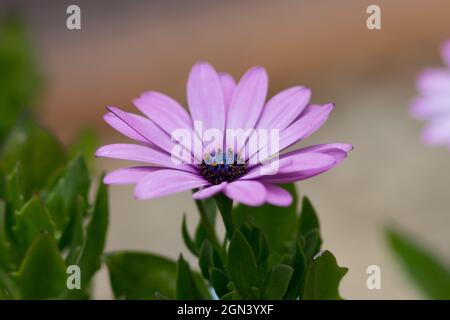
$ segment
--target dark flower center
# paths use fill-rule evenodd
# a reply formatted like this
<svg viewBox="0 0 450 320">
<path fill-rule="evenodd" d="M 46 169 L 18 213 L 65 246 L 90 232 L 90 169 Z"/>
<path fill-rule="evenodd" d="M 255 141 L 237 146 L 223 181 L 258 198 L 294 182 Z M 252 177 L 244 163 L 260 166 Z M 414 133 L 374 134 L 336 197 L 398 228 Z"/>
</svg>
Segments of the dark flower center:
<svg viewBox="0 0 450 320">
<path fill-rule="evenodd" d="M 235 180 L 247 173 L 247 165 L 238 155 L 233 153 L 230 151 L 226 154 L 220 151 L 218 152 L 212 152 L 209 154 L 205 155 L 199 170 L 200 174 L 209 182 L 216 185 L 226 181 L 226 182 L 230 182 Z"/>
</svg>

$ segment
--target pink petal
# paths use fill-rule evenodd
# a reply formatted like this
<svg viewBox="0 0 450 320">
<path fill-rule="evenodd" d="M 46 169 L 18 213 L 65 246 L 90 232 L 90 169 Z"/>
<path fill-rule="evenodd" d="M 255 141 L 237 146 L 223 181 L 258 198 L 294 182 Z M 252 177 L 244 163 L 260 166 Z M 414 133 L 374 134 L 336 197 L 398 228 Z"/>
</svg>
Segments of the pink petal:
<svg viewBox="0 0 450 320">
<path fill-rule="evenodd" d="M 135 184 L 147 174 L 161 169 L 160 167 L 142 166 L 135 167 L 131 167 L 118 169 L 110 172 L 103 178 L 103 183 L 113 185 L 124 184 Z"/>
<path fill-rule="evenodd" d="M 281 131 L 287 127 L 299 116 L 306 106 L 309 101 L 311 94 L 310 90 L 300 86 L 296 87 L 290 88 L 279 93 L 270 99 L 265 106 L 257 125 L 257 128 L 263 128 L 267 129 L 276 128 Z"/>
<path fill-rule="evenodd" d="M 198 200 L 208 198 L 220 192 L 224 189 L 227 184 L 227 182 L 221 182 L 223 183 L 217 185 L 213 185 L 203 188 L 205 189 L 200 190 L 193 194 L 193 199 Z"/>
<path fill-rule="evenodd" d="M 181 128 L 192 129 L 192 122 L 190 116 L 180 104 L 168 96 L 158 92 L 151 91 L 142 94 L 139 98 L 134 99 L 133 102 L 139 110 L 153 121 L 170 135 L 171 135 L 174 130 Z"/>
<path fill-rule="evenodd" d="M 101 157 L 135 161 L 150 163 L 166 167 L 173 168 L 185 171 L 197 172 L 195 168 L 189 165 L 176 163 L 169 154 L 153 149 L 147 146 L 136 145 L 132 144 L 113 144 L 100 147 L 95 154 L 97 157 Z"/>
<path fill-rule="evenodd" d="M 138 200 L 152 199 L 188 190 L 205 186 L 209 184 L 206 180 L 196 174 L 175 170 L 159 170 L 147 175 L 137 183 L 134 194 Z"/>
<path fill-rule="evenodd" d="M 230 198 L 240 203 L 250 206 L 257 206 L 261 205 L 265 202 L 267 193 L 266 189 L 262 183 L 255 181 L 247 180 L 238 180 L 227 184 L 224 190 L 225 195 Z"/>
<path fill-rule="evenodd" d="M 109 125 L 122 134 L 132 139 L 140 142 L 145 144 L 149 144 L 149 141 L 140 134 L 138 133 L 132 128 L 115 115 L 113 113 L 109 112 L 103 116 L 103 118 Z"/>
<path fill-rule="evenodd" d="M 262 163 L 266 158 L 271 156 L 306 138 L 316 131 L 325 123 L 334 107 L 334 104 L 327 104 L 323 106 L 313 105 L 307 107 L 298 120 L 297 120 L 286 129 L 280 133 L 278 148 L 273 148 L 269 145 L 264 146 L 255 154 L 248 159 L 250 163 Z"/>
<path fill-rule="evenodd" d="M 448 94 L 450 91 L 450 71 L 446 69 L 428 69 L 421 73 L 418 77 L 417 82 L 417 86 L 420 91 L 424 94 L 428 94 L 432 95 L 437 94 Z"/>
<path fill-rule="evenodd" d="M 215 129 L 223 133 L 225 125 L 225 108 L 224 97 L 221 84 L 218 75 L 211 65 L 203 62 L 195 64 L 191 70 L 188 81 L 187 88 L 187 96 L 189 107 L 193 121 L 201 121 L 203 127 L 203 131 L 210 129 Z M 213 146 L 216 148 L 223 146 L 223 141 L 215 141 Z M 201 132 L 196 132 L 200 135 L 204 134 Z"/>
<path fill-rule="evenodd" d="M 427 119 L 432 117 L 439 116 L 445 114 L 450 113 L 450 91 L 446 94 L 438 94 L 422 96 L 414 100 L 410 107 L 410 112 L 413 117 L 420 119 Z"/>
<path fill-rule="evenodd" d="M 114 114 L 119 118 L 125 123 L 132 128 L 149 142 L 154 144 L 169 153 L 173 151 L 175 144 L 168 135 L 168 134 L 159 127 L 152 121 L 134 114 L 128 113 L 123 111 L 118 108 L 114 107 L 107 107 L 108 110 Z"/>
<path fill-rule="evenodd" d="M 450 39 L 445 42 L 444 43 L 441 48 L 441 55 L 444 61 L 447 65 L 449 68 L 450 66 Z"/>
<path fill-rule="evenodd" d="M 291 158 L 297 154 L 312 153 L 322 153 L 333 157 L 336 162 L 339 163 L 346 158 L 348 152 L 352 150 L 353 146 L 349 144 L 343 143 L 332 143 L 330 144 L 322 144 L 306 147 L 296 150 L 292 151 L 281 156 L 282 159 L 287 158 Z"/>
<path fill-rule="evenodd" d="M 219 77 L 221 84 L 223 92 L 225 105 L 226 112 L 225 115 L 229 114 L 228 113 L 228 110 L 236 87 L 236 83 L 233 77 L 230 75 L 226 73 L 219 73 Z"/>
<path fill-rule="evenodd" d="M 260 165 L 253 168 L 245 175 L 241 179 L 259 179 L 267 177 L 268 178 L 279 176 L 292 173 L 301 174 L 311 174 L 329 167 L 335 165 L 336 161 L 334 157 L 325 153 L 303 152 L 305 153 L 297 153 L 287 154 L 286 156 L 282 156 L 279 161 L 279 168 L 275 167 L 270 171 L 271 166 L 270 164 Z M 276 161 L 273 165 L 277 165 Z"/>
<path fill-rule="evenodd" d="M 432 145 L 441 145 L 450 143 L 450 116 L 438 118 L 429 122 L 425 128 L 422 134 L 422 139 L 425 144 Z"/>
<path fill-rule="evenodd" d="M 258 67 L 253 67 L 244 74 L 234 92 L 227 117 L 227 128 L 238 129 L 253 129 L 260 115 L 266 98 L 268 86 L 268 77 L 264 68 Z"/>
<path fill-rule="evenodd" d="M 290 205 L 291 205 L 293 199 L 289 192 L 282 188 L 278 186 L 271 184 L 264 184 L 265 187 L 267 192 L 266 201 L 267 202 L 273 205 L 286 207 Z"/>
</svg>

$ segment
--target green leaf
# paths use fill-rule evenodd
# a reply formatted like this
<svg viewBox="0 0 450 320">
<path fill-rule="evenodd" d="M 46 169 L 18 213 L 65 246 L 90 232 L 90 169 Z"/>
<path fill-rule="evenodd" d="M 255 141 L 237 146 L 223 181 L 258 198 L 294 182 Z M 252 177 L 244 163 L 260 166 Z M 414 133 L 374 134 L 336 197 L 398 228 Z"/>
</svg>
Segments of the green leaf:
<svg viewBox="0 0 450 320">
<path fill-rule="evenodd" d="M 107 188 L 104 184 L 100 183 L 97 193 L 94 209 L 90 220 L 87 226 L 85 242 L 79 259 L 78 264 L 83 274 L 82 281 L 82 287 L 84 288 L 101 265 L 101 258 L 105 247 L 109 217 L 108 216 L 109 207 L 108 204 L 108 192 Z"/>
<path fill-rule="evenodd" d="M 20 291 L 15 282 L 7 273 L 0 268 L 0 300 L 20 299 Z"/>
<path fill-rule="evenodd" d="M 307 269 L 307 260 L 303 251 L 303 240 L 299 234 L 299 238 L 296 242 L 296 248 L 295 252 L 290 263 L 291 266 L 294 270 L 289 286 L 284 297 L 286 299 L 294 300 L 298 298 L 303 288 L 305 278 Z"/>
<path fill-rule="evenodd" d="M 302 299 L 307 300 L 340 300 L 342 299 L 339 294 L 339 285 L 341 280 L 348 270 L 348 268 L 338 267 L 336 259 L 332 253 L 328 251 L 324 251 L 322 254 L 314 259 L 309 266 L 306 278 L 305 287 L 303 291 Z"/>
<path fill-rule="evenodd" d="M 205 239 L 201 247 L 199 257 L 199 266 L 202 274 L 205 279 L 210 280 L 209 275 L 209 269 L 213 267 L 214 265 L 214 257 L 213 259 L 214 252 L 213 248 L 210 242 L 206 239 Z"/>
<path fill-rule="evenodd" d="M 401 264 L 405 272 L 417 287 L 427 296 L 432 299 L 450 299 L 450 267 L 439 261 L 436 257 L 431 254 L 429 250 L 413 241 L 411 236 L 409 236 L 404 232 L 388 226 L 385 230 L 386 237 L 391 250 L 394 253 Z"/>
<path fill-rule="evenodd" d="M 262 295 L 263 299 L 268 300 L 278 300 L 282 298 L 288 288 L 292 275 L 294 270 L 290 266 L 281 264 L 273 267 L 268 279 Z"/>
<path fill-rule="evenodd" d="M 23 113 L 23 109 L 33 104 L 39 87 L 40 77 L 36 69 L 30 43 L 25 31 L 24 25 L 18 17 L 13 15 L 8 15 L 8 17 L 0 21 L 0 115 L 0 146 L 10 129 L 14 126 L 18 117 Z"/>
<path fill-rule="evenodd" d="M 231 240 L 228 251 L 228 257 L 226 269 L 227 269 L 229 278 L 233 282 L 236 289 L 243 297 L 247 297 L 250 293 L 251 288 L 256 277 L 257 266 L 254 254 L 249 244 L 241 232 L 236 230 Z"/>
<path fill-rule="evenodd" d="M 313 229 L 308 232 L 307 233 L 304 238 L 304 253 L 307 259 L 310 260 L 318 253 L 319 253 L 322 242 L 320 235 L 320 231 L 317 229 Z"/>
<path fill-rule="evenodd" d="M 178 261 L 176 283 L 176 298 L 179 300 L 195 300 L 206 299 L 208 298 L 205 294 L 204 290 L 201 289 L 201 284 L 199 280 L 195 278 L 194 272 L 193 274 L 188 264 L 180 254 Z"/>
<path fill-rule="evenodd" d="M 47 197 L 46 202 L 56 226 L 56 238 L 60 239 L 72 216 L 75 215 L 77 209 L 76 200 L 79 195 L 87 202 L 87 198 L 90 184 L 90 176 L 83 156 L 79 156 L 68 163 L 66 167 L 55 183 Z"/>
<path fill-rule="evenodd" d="M 229 290 L 227 286 L 229 282 L 229 280 L 226 274 L 221 270 L 217 268 L 214 267 L 210 269 L 210 275 L 209 277 L 212 285 L 218 297 L 220 298 L 222 297 L 229 292 Z"/>
<path fill-rule="evenodd" d="M 10 259 L 10 245 L 7 241 L 6 231 L 5 226 L 5 216 L 4 205 L 3 201 L 0 200 L 0 269 L 9 270 L 13 267 L 12 266 Z"/>
<path fill-rule="evenodd" d="M 299 233 L 305 236 L 308 232 L 314 229 L 320 230 L 320 226 L 318 217 L 315 210 L 307 197 L 304 197 L 302 203 L 302 207 L 298 225 L 299 225 Z"/>
<path fill-rule="evenodd" d="M 182 226 L 182 237 L 184 242 L 186 246 L 193 255 L 198 256 L 199 254 L 199 250 L 196 244 L 191 238 L 189 234 L 186 221 L 186 214 L 183 215 Z"/>
<path fill-rule="evenodd" d="M 6 185 L 5 198 L 6 202 L 10 204 L 14 208 L 18 210 L 23 206 L 25 202 L 24 191 L 22 184 L 22 179 L 19 164 L 17 164 L 11 173 L 7 176 L 6 181 Z"/>
<path fill-rule="evenodd" d="M 280 207 L 269 205 L 265 205 L 258 207 L 250 207 L 242 205 L 238 205 L 233 211 L 233 216 L 236 223 L 236 227 L 240 227 L 247 219 L 262 230 L 267 237 L 271 252 L 280 252 L 284 250 L 286 243 L 294 240 L 295 238 L 297 221 L 297 207 L 298 203 L 296 190 L 294 184 L 284 186 L 285 189 L 288 190 L 293 198 L 292 204 L 288 207 Z"/>
<path fill-rule="evenodd" d="M 206 225 L 210 225 L 212 230 L 215 225 L 216 217 L 217 213 L 217 209 L 215 201 L 213 198 L 208 198 L 203 200 L 196 200 L 195 202 L 198 209 L 200 213 L 201 218 L 200 222 L 197 227 L 195 234 L 195 244 L 199 249 L 202 244 L 204 240 L 208 238 L 211 242 L 212 241 L 211 237 L 215 235 L 210 234 Z"/>
<path fill-rule="evenodd" d="M 76 213 L 72 219 L 69 225 L 65 234 L 70 238 L 69 243 L 68 253 L 66 259 L 67 265 L 71 265 L 76 264 L 80 255 L 83 245 L 84 241 L 84 237 L 83 218 L 85 214 L 85 208 L 86 206 L 82 197 L 80 195 L 76 201 L 77 208 Z"/>
<path fill-rule="evenodd" d="M 49 177 L 59 168 L 64 164 L 65 158 L 63 149 L 59 142 L 47 131 L 31 121 L 30 119 L 25 119 L 17 124 L 9 134 L 3 146 L 0 151 L 0 165 L 5 172 L 11 172 L 19 162 L 21 171 L 22 183 L 25 198 L 29 197 L 32 193 L 40 191 L 46 184 Z"/>
<path fill-rule="evenodd" d="M 34 242 L 29 249 L 19 270 L 15 277 L 21 292 L 23 299 L 42 299 L 55 298 L 62 294 L 66 289 L 66 267 L 58 249 L 57 244 L 53 238 L 48 234 L 44 234 Z"/>
<path fill-rule="evenodd" d="M 40 236 L 44 233 L 54 236 L 54 226 L 49 213 L 47 209 L 41 201 L 38 196 L 35 195 L 25 204 L 21 210 L 15 212 L 14 219 L 15 223 L 12 229 L 13 231 L 14 237 L 18 245 L 19 254 L 20 258 L 24 255 L 30 245 L 34 242 L 36 238 Z"/>
<path fill-rule="evenodd" d="M 241 231 L 244 236 L 248 242 L 254 254 L 258 265 L 262 264 L 268 259 L 269 255 L 269 244 L 266 236 L 262 230 L 255 226 L 246 223 L 241 227 Z"/>
<path fill-rule="evenodd" d="M 109 272 L 111 285 L 116 299 L 156 299 L 156 292 L 170 299 L 175 299 L 175 292 L 177 269 L 177 265 L 174 261 L 152 254 L 140 252 L 123 251 L 119 252 L 109 253 L 106 257 L 106 262 Z"/>
</svg>

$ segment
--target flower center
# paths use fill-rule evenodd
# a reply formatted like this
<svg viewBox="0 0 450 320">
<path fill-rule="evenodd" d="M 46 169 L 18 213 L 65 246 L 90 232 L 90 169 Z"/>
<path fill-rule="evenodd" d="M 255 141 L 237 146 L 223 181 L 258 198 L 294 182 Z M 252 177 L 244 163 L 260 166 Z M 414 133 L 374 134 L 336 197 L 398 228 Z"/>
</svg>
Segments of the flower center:
<svg viewBox="0 0 450 320">
<path fill-rule="evenodd" d="M 199 170 L 200 174 L 209 182 L 216 185 L 226 181 L 226 183 L 237 179 L 247 173 L 247 165 L 243 159 L 239 155 L 234 153 L 230 149 L 227 153 L 223 153 L 219 148 L 218 152 L 213 151 L 213 152 L 205 154 L 203 158 L 202 163 Z"/>
</svg>

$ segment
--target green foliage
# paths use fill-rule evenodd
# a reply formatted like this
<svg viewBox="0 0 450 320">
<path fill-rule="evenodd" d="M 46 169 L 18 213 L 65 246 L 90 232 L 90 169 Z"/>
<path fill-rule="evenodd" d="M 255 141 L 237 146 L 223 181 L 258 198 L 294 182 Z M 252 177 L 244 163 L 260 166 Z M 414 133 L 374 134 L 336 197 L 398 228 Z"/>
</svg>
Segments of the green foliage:
<svg viewBox="0 0 450 320">
<path fill-rule="evenodd" d="M 431 251 L 413 241 L 411 236 L 407 235 L 405 232 L 393 227 L 386 227 L 385 233 L 390 249 L 396 257 L 405 272 L 416 286 L 430 299 L 450 299 L 450 266 L 443 263 L 430 253 Z"/>
<path fill-rule="evenodd" d="M 0 117 L 0 146 L 10 130 L 15 124 L 17 120 L 27 107 L 29 107 L 33 104 L 39 88 L 40 78 L 36 69 L 30 44 L 22 21 L 17 16 L 11 15 L 7 17 L 0 17 Z"/>
<path fill-rule="evenodd" d="M 177 262 L 152 254 L 140 252 L 123 251 L 110 253 L 106 255 L 106 262 L 109 272 L 111 285 L 116 299 L 157 299 L 159 295 L 170 299 L 174 299 L 176 295 Z"/>
</svg>

